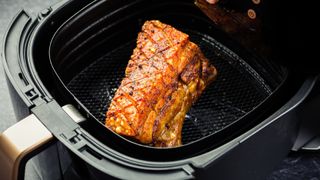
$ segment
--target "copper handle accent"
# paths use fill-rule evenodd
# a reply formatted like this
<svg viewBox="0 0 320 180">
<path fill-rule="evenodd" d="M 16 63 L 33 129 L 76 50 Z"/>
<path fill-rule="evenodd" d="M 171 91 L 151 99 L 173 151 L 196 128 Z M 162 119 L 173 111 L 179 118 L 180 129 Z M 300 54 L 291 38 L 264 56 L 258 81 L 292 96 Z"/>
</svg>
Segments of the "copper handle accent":
<svg viewBox="0 0 320 180">
<path fill-rule="evenodd" d="M 14 180 L 18 179 L 19 167 L 20 169 L 22 159 L 27 155 L 38 148 L 52 140 L 53 136 L 49 130 L 45 127 L 35 115 L 32 114 L 27 117 L 12 126 L 3 132 L 0 136 L 0 176 L 2 180 Z"/>
</svg>

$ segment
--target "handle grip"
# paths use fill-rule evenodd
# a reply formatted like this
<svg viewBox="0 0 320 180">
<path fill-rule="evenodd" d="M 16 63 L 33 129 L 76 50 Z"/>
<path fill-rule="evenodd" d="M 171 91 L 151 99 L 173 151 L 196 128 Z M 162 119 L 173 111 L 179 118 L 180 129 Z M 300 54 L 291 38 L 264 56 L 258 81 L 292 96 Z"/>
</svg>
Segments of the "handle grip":
<svg viewBox="0 0 320 180">
<path fill-rule="evenodd" d="M 53 136 L 51 132 L 45 127 L 35 115 L 32 114 L 10 127 L 1 134 L 0 135 L 0 175 L 1 179 L 6 180 L 14 180 L 23 178 L 24 172 L 26 162 L 30 157 L 31 153 L 53 140 Z"/>
</svg>

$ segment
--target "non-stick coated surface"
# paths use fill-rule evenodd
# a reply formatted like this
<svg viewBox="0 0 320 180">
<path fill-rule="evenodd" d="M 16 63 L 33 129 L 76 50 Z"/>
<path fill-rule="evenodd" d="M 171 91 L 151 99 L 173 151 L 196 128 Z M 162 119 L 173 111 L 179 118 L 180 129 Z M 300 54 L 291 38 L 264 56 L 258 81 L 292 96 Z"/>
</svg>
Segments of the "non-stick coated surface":
<svg viewBox="0 0 320 180">
<path fill-rule="evenodd" d="M 218 75 L 217 80 L 208 87 L 188 113 L 183 126 L 182 137 L 183 144 L 186 144 L 219 131 L 244 116 L 258 105 L 272 93 L 269 87 L 256 71 L 249 66 L 245 61 L 213 39 L 206 35 L 191 31 L 182 30 L 190 35 L 191 40 L 197 44 L 208 59 L 215 65 L 218 70 Z M 68 88 L 81 103 L 95 116 L 97 120 L 104 124 L 108 108 L 114 94 L 124 76 L 125 69 L 131 54 L 136 44 L 134 40 L 118 48 L 111 52 L 106 52 L 105 55 L 86 68 L 68 83 Z"/>
</svg>

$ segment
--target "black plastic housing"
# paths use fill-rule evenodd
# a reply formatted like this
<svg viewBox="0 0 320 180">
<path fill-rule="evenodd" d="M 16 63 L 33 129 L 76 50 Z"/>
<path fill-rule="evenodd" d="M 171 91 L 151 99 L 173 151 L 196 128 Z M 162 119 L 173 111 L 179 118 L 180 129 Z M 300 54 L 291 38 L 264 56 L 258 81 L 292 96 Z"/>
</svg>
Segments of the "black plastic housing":
<svg viewBox="0 0 320 180">
<path fill-rule="evenodd" d="M 179 156 L 179 149 L 172 149 L 162 150 L 130 145 L 122 139 L 107 144 L 101 143 L 96 136 L 100 125 L 93 125 L 97 122 L 87 120 L 83 125 L 78 125 L 61 109 L 61 105 L 72 102 L 67 96 L 68 92 L 62 93 L 60 81 L 52 70 L 49 59 L 49 50 L 50 41 L 54 34 L 63 23 L 77 12 L 81 13 L 101 3 L 105 6 L 100 6 L 103 10 L 112 12 L 117 11 L 129 4 L 133 1 L 110 1 L 65 1 L 49 8 L 49 12 L 36 18 L 32 19 L 23 12 L 17 16 L 6 36 L 2 58 L 13 96 L 21 100 L 15 109 L 25 109 L 24 114 L 29 110 L 37 116 L 43 123 L 68 150 L 73 158 L 77 173 L 84 174 L 83 179 L 101 179 L 110 177 L 124 179 L 184 179 L 197 178 L 210 179 L 214 178 L 221 179 L 263 179 L 272 169 L 290 150 L 296 138 L 300 121 L 304 115 L 304 107 L 311 102 L 318 104 L 309 96 L 318 94 L 315 90 L 319 87 L 317 76 L 312 76 L 291 74 L 284 87 L 285 93 L 275 96 L 268 106 L 274 107 L 258 118 L 254 123 L 247 126 L 241 131 L 214 146 L 208 145 L 208 141 L 202 144 L 206 147 L 204 151 L 183 156 Z M 225 44 L 241 56 L 246 53 L 232 47 L 238 47 L 228 40 L 224 40 Z M 158 156 L 157 160 L 143 157 L 144 153 L 151 155 Z M 128 15 L 133 11 L 123 11 L 122 17 Z M 26 89 L 33 89 L 32 93 L 23 93 Z M 81 26 L 86 21 L 76 21 Z M 171 159 L 165 155 L 178 156 Z M 65 35 L 77 36 L 71 32 Z M 110 46 L 117 45 L 113 41 Z M 175 1 L 181 3 L 187 3 L 184 1 Z M 316 110 L 309 112 L 317 114 Z M 77 73 L 70 71 L 70 75 Z M 189 152 L 195 152 L 191 148 Z M 80 67 L 85 65 L 80 63 Z M 159 1 L 150 1 L 154 3 Z"/>
</svg>

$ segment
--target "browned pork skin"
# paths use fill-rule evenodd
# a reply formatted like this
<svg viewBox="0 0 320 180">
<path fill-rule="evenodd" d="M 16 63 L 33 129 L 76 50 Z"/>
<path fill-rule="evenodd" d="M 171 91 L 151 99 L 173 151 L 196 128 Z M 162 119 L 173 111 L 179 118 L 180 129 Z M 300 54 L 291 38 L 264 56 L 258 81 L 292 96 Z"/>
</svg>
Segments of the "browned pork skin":
<svg viewBox="0 0 320 180">
<path fill-rule="evenodd" d="M 206 86 L 216 78 L 217 72 L 216 68 L 205 58 L 198 46 L 189 41 L 188 35 L 177 30 L 176 29 L 157 20 L 153 20 L 144 22 L 142 30 L 138 35 L 136 48 L 134 50 L 125 72 L 125 76 L 116 92 L 107 112 L 107 116 L 105 124 L 111 130 L 121 135 L 128 136 L 133 138 L 144 144 L 148 144 L 159 147 L 173 147 L 181 145 L 181 132 L 186 113 L 204 90 Z"/>
</svg>

